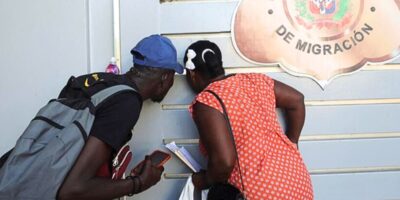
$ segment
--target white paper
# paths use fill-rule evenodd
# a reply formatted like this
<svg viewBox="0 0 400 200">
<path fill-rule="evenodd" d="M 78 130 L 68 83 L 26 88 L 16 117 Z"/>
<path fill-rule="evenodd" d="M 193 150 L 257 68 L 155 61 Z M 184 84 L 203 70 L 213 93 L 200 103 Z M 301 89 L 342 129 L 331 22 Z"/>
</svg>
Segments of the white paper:
<svg viewBox="0 0 400 200">
<path fill-rule="evenodd" d="M 179 158 L 194 172 L 199 172 L 201 168 L 200 164 L 196 161 L 190 153 L 183 147 L 179 148 L 176 144 L 175 142 L 171 142 L 171 143 L 164 145 Z"/>
<path fill-rule="evenodd" d="M 207 200 L 209 190 L 208 189 L 206 190 L 202 190 L 201 193 L 201 199 L 203 200 Z"/>
<path fill-rule="evenodd" d="M 201 167 L 199 163 L 195 160 L 194 159 L 188 151 L 183 147 L 181 147 L 180 150 L 186 159 L 187 159 L 194 169 L 194 172 L 199 172 L 201 169 Z"/>
</svg>

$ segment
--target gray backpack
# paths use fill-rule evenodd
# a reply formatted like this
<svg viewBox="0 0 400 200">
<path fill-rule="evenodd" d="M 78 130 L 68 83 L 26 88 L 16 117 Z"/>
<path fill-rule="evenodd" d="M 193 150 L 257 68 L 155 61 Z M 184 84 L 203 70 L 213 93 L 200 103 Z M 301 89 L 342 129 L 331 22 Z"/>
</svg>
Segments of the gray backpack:
<svg viewBox="0 0 400 200">
<path fill-rule="evenodd" d="M 94 121 L 96 109 L 101 103 L 106 101 L 110 97 L 118 93 L 125 92 L 136 92 L 133 88 L 126 85 L 117 85 L 99 91 L 90 98 L 68 99 L 59 99 L 50 101 L 46 106 L 41 109 L 18 140 L 13 150 L 0 170 L 0 200 L 22 199 L 26 200 L 31 199 L 39 200 L 50 199 L 56 199 L 57 192 L 81 151 L 89 134 Z"/>
</svg>

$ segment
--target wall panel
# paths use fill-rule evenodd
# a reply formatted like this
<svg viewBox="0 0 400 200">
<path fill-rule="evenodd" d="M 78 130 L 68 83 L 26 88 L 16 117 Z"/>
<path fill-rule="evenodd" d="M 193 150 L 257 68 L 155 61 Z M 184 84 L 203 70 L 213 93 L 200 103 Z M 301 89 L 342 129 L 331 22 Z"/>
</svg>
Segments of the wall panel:
<svg viewBox="0 0 400 200">
<path fill-rule="evenodd" d="M 17 139 L 40 108 L 46 104 L 52 98 L 56 98 L 59 92 L 71 75 L 78 75 L 89 71 L 89 54 L 88 39 L 89 35 L 88 28 L 88 1 L 77 0 L 65 1 L 40 0 L 35 1 L 12 0 L 14 1 L 0 1 L 0 24 L 2 28 L 0 34 L 0 55 L 2 75 L 0 82 L 0 97 L 1 101 L 0 108 L 0 156 L 15 144 Z"/>
<path fill-rule="evenodd" d="M 161 3 L 149 3 L 138 5 L 133 2 L 123 1 L 121 9 L 122 59 L 124 66 L 128 66 L 131 61 L 129 50 L 134 43 L 152 32 L 163 34 L 171 39 L 178 51 L 178 59 L 182 63 L 184 52 L 189 45 L 198 40 L 212 40 L 222 49 L 224 65 L 229 73 L 242 73 L 257 72 L 264 73 L 297 89 L 305 95 L 307 107 L 307 116 L 300 144 L 300 149 L 312 175 L 316 199 L 400 199 L 399 187 L 400 183 L 400 160 L 396 154 L 399 150 L 400 126 L 398 122 L 400 107 L 400 70 L 399 59 L 394 59 L 393 64 L 368 65 L 356 73 L 335 78 L 323 91 L 313 80 L 291 76 L 275 65 L 261 66 L 244 61 L 236 52 L 231 41 L 231 23 L 234 12 L 239 0 L 162 0 Z M 135 155 L 150 153 L 154 148 L 164 149 L 164 142 L 176 141 L 186 147 L 204 165 L 205 161 L 199 152 L 197 145 L 197 130 L 186 109 L 194 95 L 186 83 L 184 76 L 177 75 L 172 89 L 161 104 L 145 103 L 139 122 L 133 131 L 134 135 L 132 143 Z M 166 166 L 165 176 L 157 187 L 133 199 L 153 199 L 162 194 L 167 199 L 174 199 L 178 197 L 186 176 L 191 171 L 174 157 Z M 133 164 L 143 158 L 135 158 Z M 133 8 L 138 13 L 132 13 Z M 281 117 L 282 113 L 278 110 Z"/>
</svg>

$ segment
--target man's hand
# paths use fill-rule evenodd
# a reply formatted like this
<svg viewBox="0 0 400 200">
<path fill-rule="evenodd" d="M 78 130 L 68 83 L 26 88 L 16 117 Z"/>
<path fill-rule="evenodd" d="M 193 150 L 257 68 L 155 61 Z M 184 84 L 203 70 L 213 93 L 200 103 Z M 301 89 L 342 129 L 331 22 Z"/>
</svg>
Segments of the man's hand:
<svg viewBox="0 0 400 200">
<path fill-rule="evenodd" d="M 141 191 L 139 192 L 146 190 L 154 185 L 158 182 L 160 181 L 162 173 L 164 170 L 164 168 L 163 167 L 159 167 L 153 166 L 149 156 L 146 156 L 145 160 L 141 163 L 143 163 L 143 165 L 138 167 L 139 168 L 141 168 L 139 173 L 137 173 L 140 179 L 142 185 L 141 186 Z M 135 171 L 135 170 L 136 169 L 132 170 Z"/>
</svg>

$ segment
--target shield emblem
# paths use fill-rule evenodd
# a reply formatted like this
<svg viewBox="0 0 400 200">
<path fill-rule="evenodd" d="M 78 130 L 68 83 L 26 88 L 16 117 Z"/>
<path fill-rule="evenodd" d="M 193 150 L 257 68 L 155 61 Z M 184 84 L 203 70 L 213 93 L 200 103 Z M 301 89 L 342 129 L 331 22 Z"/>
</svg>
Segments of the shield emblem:
<svg viewBox="0 0 400 200">
<path fill-rule="evenodd" d="M 310 0 L 309 3 L 311 13 L 315 14 L 319 14 L 323 15 L 330 14 L 334 13 L 336 8 L 336 4 L 335 0 Z"/>
<path fill-rule="evenodd" d="M 387 62 L 400 55 L 400 0 L 375 1 L 369 0 L 283 0 L 279 1 L 251 0 L 243 0 L 238 4 L 232 25 L 232 38 L 234 46 L 239 55 L 249 62 L 261 65 L 279 64 L 284 70 L 293 75 L 309 77 L 316 80 L 323 88 L 336 77 L 346 74 L 353 73 L 369 63 L 378 63 Z"/>
</svg>

